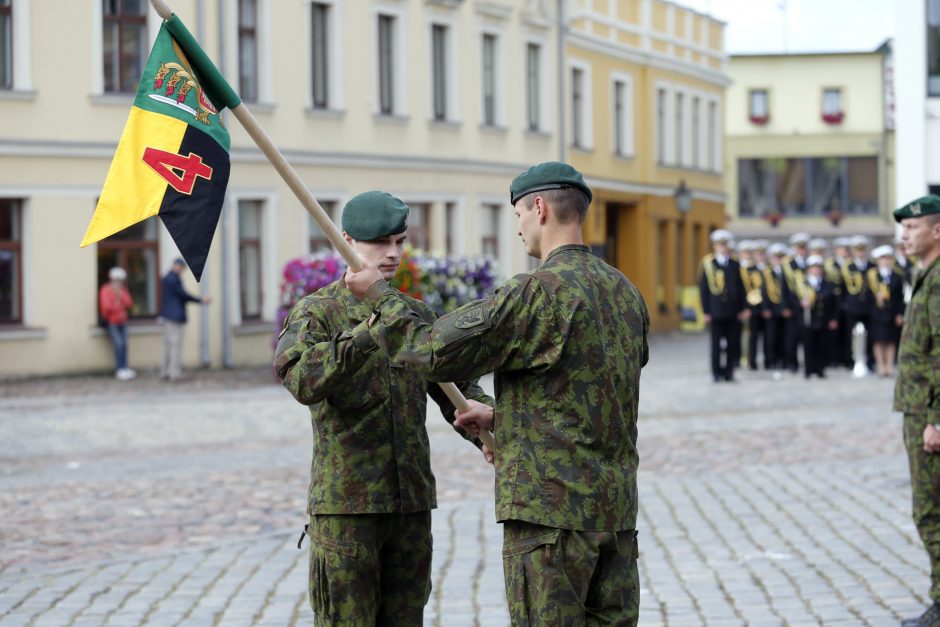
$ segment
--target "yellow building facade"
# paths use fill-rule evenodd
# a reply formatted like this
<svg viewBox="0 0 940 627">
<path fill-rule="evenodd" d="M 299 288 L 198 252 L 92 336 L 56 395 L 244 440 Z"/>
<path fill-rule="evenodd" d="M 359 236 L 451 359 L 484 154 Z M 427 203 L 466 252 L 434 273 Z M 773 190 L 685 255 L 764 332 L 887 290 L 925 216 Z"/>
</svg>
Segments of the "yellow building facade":
<svg viewBox="0 0 940 627">
<path fill-rule="evenodd" d="M 723 183 L 723 134 L 724 94 L 728 81 L 723 44 L 723 23 L 674 3 L 657 0 L 579 0 L 571 11 L 566 48 L 567 160 L 584 173 L 596 196 L 584 229 L 585 241 L 637 284 L 649 305 L 654 330 L 677 329 L 696 305 L 699 258 L 708 251 L 708 234 L 725 223 L 725 197 Z"/>
<path fill-rule="evenodd" d="M 861 234 L 890 243 L 893 237 L 894 175 L 893 58 L 888 43 L 874 51 L 837 53 L 733 55 L 729 60 L 730 85 L 727 109 L 726 191 L 731 229 L 740 235 L 785 240 L 791 233 L 804 232 L 824 238 Z"/>
</svg>

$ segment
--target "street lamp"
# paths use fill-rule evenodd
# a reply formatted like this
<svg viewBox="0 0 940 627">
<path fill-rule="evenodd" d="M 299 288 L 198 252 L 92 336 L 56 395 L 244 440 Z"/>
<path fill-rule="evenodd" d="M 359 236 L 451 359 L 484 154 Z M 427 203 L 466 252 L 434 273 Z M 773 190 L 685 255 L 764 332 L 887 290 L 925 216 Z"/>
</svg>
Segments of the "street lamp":
<svg viewBox="0 0 940 627">
<path fill-rule="evenodd" d="M 679 185 L 674 194 L 675 201 L 677 209 L 682 216 L 686 216 L 691 208 L 692 198 L 692 192 L 686 185 L 684 179 L 680 181 Z"/>
</svg>

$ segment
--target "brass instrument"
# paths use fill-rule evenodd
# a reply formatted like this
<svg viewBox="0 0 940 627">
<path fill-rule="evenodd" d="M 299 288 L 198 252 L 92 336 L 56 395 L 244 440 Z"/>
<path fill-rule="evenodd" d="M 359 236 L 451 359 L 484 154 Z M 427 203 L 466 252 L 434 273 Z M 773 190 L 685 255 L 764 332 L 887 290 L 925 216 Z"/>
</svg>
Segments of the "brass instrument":
<svg viewBox="0 0 940 627">
<path fill-rule="evenodd" d="M 742 280 L 744 284 L 746 295 L 746 300 L 749 305 L 753 307 L 760 305 L 762 301 L 761 284 L 761 273 L 756 268 L 754 274 L 749 269 L 742 266 L 741 269 Z"/>
</svg>

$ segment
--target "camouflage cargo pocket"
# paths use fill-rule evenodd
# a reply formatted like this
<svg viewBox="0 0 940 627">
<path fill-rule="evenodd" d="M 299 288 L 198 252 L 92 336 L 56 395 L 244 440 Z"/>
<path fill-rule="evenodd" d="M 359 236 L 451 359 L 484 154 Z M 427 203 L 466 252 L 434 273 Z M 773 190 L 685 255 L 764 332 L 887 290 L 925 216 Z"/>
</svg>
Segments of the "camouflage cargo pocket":
<svg viewBox="0 0 940 627">
<path fill-rule="evenodd" d="M 350 581 L 349 575 L 356 572 L 355 560 L 358 548 L 356 544 L 321 536 L 311 535 L 311 541 L 309 571 L 309 593 L 311 606 L 316 616 L 329 621 L 342 620 L 343 605 L 350 601 L 350 584 L 356 580 Z"/>
<path fill-rule="evenodd" d="M 554 602 L 549 593 L 557 573 L 558 543 L 562 530 L 526 523 L 506 522 L 504 530 L 503 563 L 507 598 L 512 625 L 542 624 L 541 616 L 556 614 Z"/>
</svg>

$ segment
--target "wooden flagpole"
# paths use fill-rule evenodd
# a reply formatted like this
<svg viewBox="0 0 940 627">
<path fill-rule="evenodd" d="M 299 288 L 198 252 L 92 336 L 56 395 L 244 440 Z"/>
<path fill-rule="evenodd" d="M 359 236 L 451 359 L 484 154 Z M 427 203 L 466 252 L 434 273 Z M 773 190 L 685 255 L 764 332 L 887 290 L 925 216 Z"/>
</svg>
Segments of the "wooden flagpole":
<svg viewBox="0 0 940 627">
<path fill-rule="evenodd" d="M 299 200 L 349 266 L 355 271 L 363 269 L 361 260 L 286 159 L 277 148 L 246 106 L 242 103 L 230 110 Z M 438 384 L 457 409 L 464 412 L 469 406 L 466 399 L 453 382 L 443 382 Z M 163 0 L 149 0 L 161 19 L 169 20 L 174 14 Z M 478 437 L 493 454 L 497 449 L 495 440 L 489 431 L 481 429 Z"/>
</svg>

